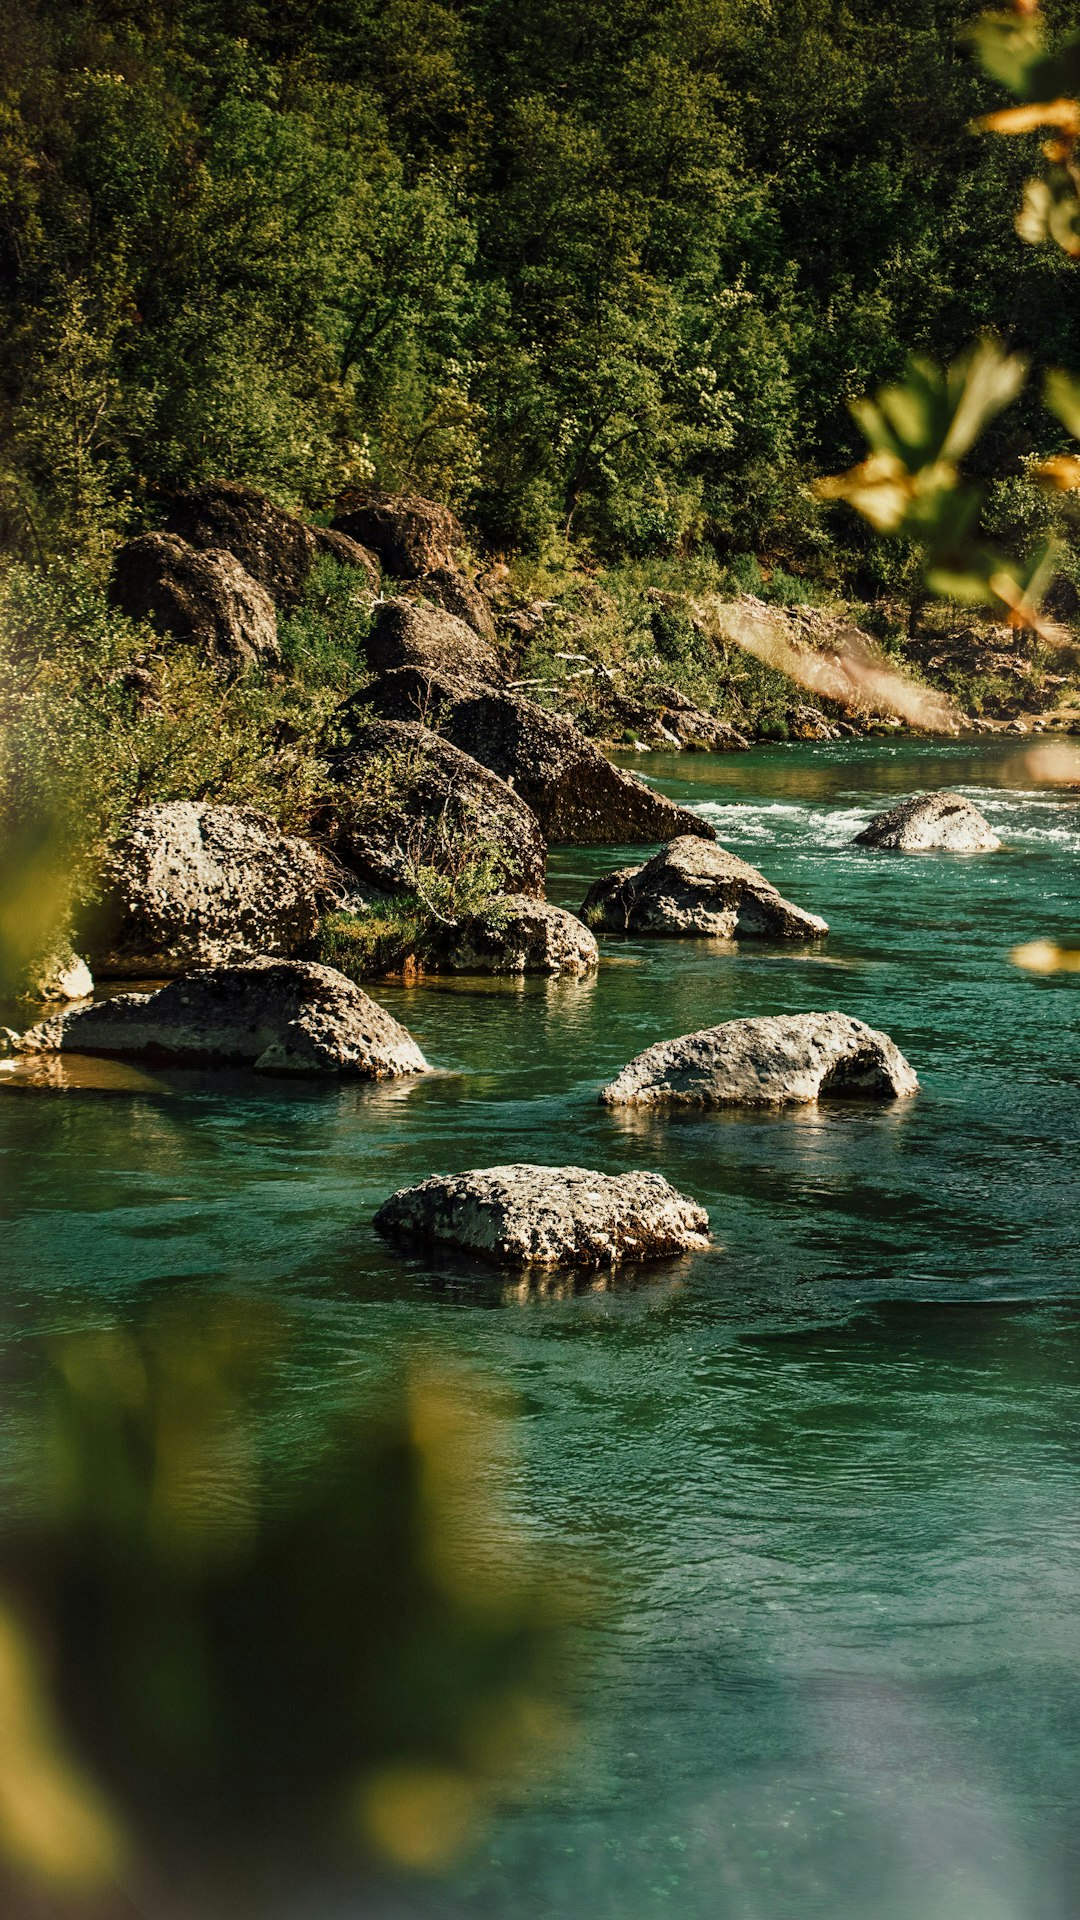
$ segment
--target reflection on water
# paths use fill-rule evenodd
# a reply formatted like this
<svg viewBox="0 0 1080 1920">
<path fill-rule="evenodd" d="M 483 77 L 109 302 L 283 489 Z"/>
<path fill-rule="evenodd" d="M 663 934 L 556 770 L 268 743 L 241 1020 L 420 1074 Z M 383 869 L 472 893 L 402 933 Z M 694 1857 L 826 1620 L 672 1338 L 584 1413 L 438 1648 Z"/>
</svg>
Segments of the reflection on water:
<svg viewBox="0 0 1080 1920">
<path fill-rule="evenodd" d="M 1080 1645 L 1075 1564 L 1080 1492 L 1076 1227 L 1080 1130 L 1077 978 L 1023 974 L 1006 956 L 1032 936 L 1075 945 L 1080 816 L 1074 797 L 1002 781 L 1018 742 L 883 742 L 775 747 L 717 759 L 644 757 L 643 770 L 681 800 L 715 810 L 720 837 L 833 929 L 819 951 L 647 940 L 613 943 L 595 982 L 379 987 L 377 996 L 411 1027 L 438 1072 L 403 1089 L 329 1088 L 157 1071 L 139 1092 L 0 1097 L 4 1365 L 89 1310 L 123 1326 L 149 1302 L 255 1292 L 296 1308 L 301 1335 L 279 1367 L 264 1443 L 284 1474 L 310 1472 L 302 1436 L 415 1341 L 468 1360 L 515 1397 L 520 1445 L 507 1486 L 512 1519 L 528 1540 L 600 1554 L 629 1602 L 593 1626 L 581 1752 L 431 1887 L 391 1878 L 365 1905 L 377 1920 L 797 1920 L 1075 1920 L 1080 1900 L 1074 1833 L 1080 1782 Z M 598 1289 L 521 1290 L 464 1262 L 394 1253 L 370 1229 L 373 1210 L 396 1187 L 433 1173 L 516 1160 L 656 1168 L 709 1209 L 716 1244 L 702 1256 Z M 836 1007 L 891 1033 L 920 1074 L 921 1094 L 888 1109 L 843 1103 L 776 1114 L 620 1115 L 599 1108 L 597 1090 L 646 1045 L 732 1017 Z M 885 859 L 849 844 L 871 813 L 909 792 L 948 784 L 970 794 L 1008 844 L 1006 853 L 974 859 Z M 593 879 L 634 850 L 572 850 L 552 856 L 551 895 L 576 907 Z M 295 1909 L 306 1920 L 356 1920 L 354 1897 Z"/>
</svg>

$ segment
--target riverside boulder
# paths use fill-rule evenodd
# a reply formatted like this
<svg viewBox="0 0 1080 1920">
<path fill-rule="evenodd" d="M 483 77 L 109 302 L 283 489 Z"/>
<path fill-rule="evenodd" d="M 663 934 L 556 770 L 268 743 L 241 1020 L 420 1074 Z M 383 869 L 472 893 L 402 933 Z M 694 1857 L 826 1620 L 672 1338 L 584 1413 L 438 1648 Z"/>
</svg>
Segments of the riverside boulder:
<svg viewBox="0 0 1080 1920">
<path fill-rule="evenodd" d="M 347 750 L 335 758 L 331 770 L 334 783 L 318 816 L 318 827 L 340 860 L 365 883 L 391 893 L 413 887 L 418 865 L 432 865 L 442 870 L 467 854 L 469 843 L 483 840 L 498 869 L 498 883 L 514 894 L 539 895 L 543 890 L 547 850 L 536 816 L 507 784 L 461 750 L 417 722 L 375 721 L 355 731 Z"/>
<path fill-rule="evenodd" d="M 293 956 L 304 952 L 313 940 L 320 916 L 342 883 L 322 854 L 304 841 L 279 833 L 268 818 L 254 808 L 168 801 L 137 810 L 129 819 L 104 868 L 98 903 L 86 916 L 80 935 L 95 973 L 105 976 L 150 977 L 180 974 L 192 967 L 249 959 L 261 955 Z"/>
<path fill-rule="evenodd" d="M 420 577 L 416 583 L 416 590 L 427 600 L 466 623 L 484 640 L 494 647 L 497 632 L 492 612 L 479 588 L 463 573 L 453 567 L 438 567 Z"/>
<path fill-rule="evenodd" d="M 959 853 L 999 851 L 1002 844 L 980 811 L 961 795 L 946 790 L 917 795 L 875 816 L 855 838 L 854 844 L 884 850 L 912 853 L 943 851 Z"/>
<path fill-rule="evenodd" d="M 416 579 L 444 568 L 457 572 L 456 550 L 464 544 L 464 532 L 455 515 L 446 507 L 414 495 L 392 495 L 370 489 L 352 499 L 347 510 L 334 519 L 332 526 L 373 551 L 386 571 L 396 579 Z"/>
<path fill-rule="evenodd" d="M 678 1105 L 706 1108 L 740 1105 L 761 1107 L 813 1102 L 826 1097 L 864 1097 L 885 1100 L 907 1097 L 919 1090 L 916 1074 L 890 1037 L 840 1012 L 739 1019 L 652 1046 L 631 1061 L 598 1096 L 603 1105 L 643 1107 Z"/>
<path fill-rule="evenodd" d="M 56 1052 L 131 1057 L 177 1064 L 248 1064 L 263 1072 L 337 1074 L 376 1079 L 424 1073 L 427 1063 L 406 1029 L 350 980 L 331 968 L 319 964 L 263 958 L 237 966 L 223 966 L 190 973 L 151 993 L 125 993 L 53 1016 L 21 1036 L 16 1050 L 23 1054 Z"/>
<path fill-rule="evenodd" d="M 548 1268 L 562 1266 L 593 1269 L 673 1256 L 708 1246 L 708 1213 L 656 1173 L 639 1171 L 612 1176 L 581 1168 L 513 1164 L 431 1178 L 394 1194 L 378 1209 L 373 1223 L 388 1236 L 413 1243 L 457 1248 L 499 1265 Z"/>
<path fill-rule="evenodd" d="M 599 956 L 595 937 L 573 914 L 546 901 L 519 894 L 506 896 L 466 920 L 460 927 L 449 948 L 445 964 L 450 971 L 507 974 L 581 975 L 597 968 Z"/>
<path fill-rule="evenodd" d="M 151 533 L 125 543 L 116 554 L 109 590 L 110 598 L 130 618 L 148 621 L 163 635 L 194 646 L 208 658 L 236 668 L 256 663 L 273 666 L 279 662 L 276 611 L 269 594 L 230 551 L 214 548 L 200 550 L 173 534 Z"/>
<path fill-rule="evenodd" d="M 502 665 L 494 647 L 478 635 L 468 623 L 442 608 L 419 605 L 398 596 L 379 604 L 366 644 L 367 659 L 373 670 L 380 673 L 410 667 L 481 684 L 497 681 L 502 677 Z"/>
<path fill-rule="evenodd" d="M 758 870 L 720 846 L 696 837 L 684 836 L 672 841 L 642 866 L 622 868 L 603 877 L 592 885 L 579 912 L 592 929 L 609 933 L 638 933 L 675 937 L 697 936 L 735 938 L 751 937 L 800 939 L 821 937 L 829 932 L 826 921 L 788 902 Z"/>
<path fill-rule="evenodd" d="M 328 556 L 340 565 L 352 567 L 364 576 L 366 584 L 373 593 L 378 593 L 380 585 L 380 569 L 376 556 L 358 542 L 339 531 L 321 526 L 309 526 L 308 531 L 316 554 Z"/>
<path fill-rule="evenodd" d="M 688 834 L 714 840 L 714 830 L 699 816 L 667 799 L 630 773 L 618 769 L 569 721 L 512 692 L 413 668 L 392 671 L 357 696 L 387 718 L 425 718 L 427 723 L 514 788 L 534 811 L 547 842 L 572 845 L 655 844 Z"/>
</svg>

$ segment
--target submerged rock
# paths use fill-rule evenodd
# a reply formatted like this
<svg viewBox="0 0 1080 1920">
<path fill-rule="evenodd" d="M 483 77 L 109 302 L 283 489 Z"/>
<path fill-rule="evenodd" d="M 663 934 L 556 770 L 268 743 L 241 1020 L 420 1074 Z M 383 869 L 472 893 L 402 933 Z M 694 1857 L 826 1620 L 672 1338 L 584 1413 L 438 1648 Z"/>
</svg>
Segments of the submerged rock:
<svg viewBox="0 0 1080 1920">
<path fill-rule="evenodd" d="M 200 550 L 173 534 L 152 533 L 127 542 L 116 553 L 109 591 L 112 602 L 132 619 L 146 619 L 163 635 L 194 646 L 207 657 L 235 667 L 256 663 L 273 665 L 279 662 L 276 614 L 272 599 L 229 550 L 219 549 Z"/>
<path fill-rule="evenodd" d="M 132 815 L 111 854 L 102 877 L 100 900 L 79 931 L 95 973 L 106 976 L 149 977 L 180 974 L 193 967 L 270 955 L 291 956 L 306 951 L 314 937 L 320 915 L 341 881 L 315 847 L 277 831 L 270 820 L 254 808 L 171 801 L 142 808 Z"/>
<path fill-rule="evenodd" d="M 386 571 L 396 579 L 415 579 L 443 568 L 457 572 L 456 550 L 465 542 L 461 524 L 448 508 L 415 495 L 391 495 L 369 489 L 333 522 L 333 527 L 374 551 Z"/>
<path fill-rule="evenodd" d="M 452 744 L 416 722 L 376 721 L 357 730 L 348 748 L 331 765 L 335 786 L 320 812 L 319 827 L 340 859 L 367 884 L 389 892 L 412 889 L 418 863 L 443 869 L 460 862 L 469 842 L 483 841 L 498 866 L 500 883 L 513 893 L 541 894 L 544 886 L 546 846 L 534 813 L 506 783 Z"/>
<path fill-rule="evenodd" d="M 412 667 L 482 685 L 500 680 L 503 666 L 493 645 L 481 638 L 467 622 L 441 607 L 420 606 L 403 598 L 392 598 L 380 604 L 365 647 L 369 664 L 377 673 Z"/>
<path fill-rule="evenodd" d="M 465 921 L 450 944 L 445 965 L 452 971 L 519 974 L 580 975 L 597 967 L 599 956 L 594 936 L 573 914 L 546 901 L 511 894 Z"/>
<path fill-rule="evenodd" d="M 708 1246 L 708 1214 L 656 1173 L 638 1171 L 612 1176 L 580 1168 L 515 1164 L 432 1178 L 393 1194 L 375 1214 L 375 1225 L 389 1236 L 419 1243 L 458 1248 L 500 1265 L 599 1268 L 626 1262 L 665 1258 Z"/>
<path fill-rule="evenodd" d="M 894 1099 L 914 1094 L 919 1088 L 914 1071 L 889 1036 L 837 1011 L 790 1016 L 740 1019 L 656 1045 L 639 1054 L 600 1094 L 601 1103 L 610 1106 L 650 1106 L 676 1104 L 707 1108 L 732 1105 L 771 1106 L 811 1102 L 831 1096 Z"/>
<path fill-rule="evenodd" d="M 672 841 L 644 865 L 618 870 L 593 883 L 581 908 L 581 917 L 596 930 L 611 933 L 638 933 L 669 936 L 812 938 L 828 934 L 827 922 L 787 901 L 757 869 L 714 843 L 686 835 Z"/>
<path fill-rule="evenodd" d="M 259 959 L 240 966 L 225 966 L 191 973 L 151 993 L 127 993 L 59 1014 L 29 1030 L 17 1044 L 23 1054 L 56 1052 L 127 1056 L 179 1064 L 249 1064 L 261 1072 L 342 1074 L 376 1079 L 424 1073 L 427 1062 L 405 1028 L 346 977 L 328 967 L 312 963 Z"/>
<path fill-rule="evenodd" d="M 358 697 L 389 718 L 414 718 L 423 715 L 432 727 L 512 786 L 535 812 L 547 843 L 582 845 L 659 843 L 687 834 L 713 840 L 713 829 L 700 817 L 660 795 L 632 774 L 619 770 L 571 721 L 511 692 L 408 667 L 388 674 Z"/>
<path fill-rule="evenodd" d="M 917 795 L 875 816 L 855 839 L 854 844 L 886 850 L 914 853 L 940 850 L 961 853 L 999 850 L 1002 844 L 979 810 L 962 795 L 944 791 Z"/>
</svg>

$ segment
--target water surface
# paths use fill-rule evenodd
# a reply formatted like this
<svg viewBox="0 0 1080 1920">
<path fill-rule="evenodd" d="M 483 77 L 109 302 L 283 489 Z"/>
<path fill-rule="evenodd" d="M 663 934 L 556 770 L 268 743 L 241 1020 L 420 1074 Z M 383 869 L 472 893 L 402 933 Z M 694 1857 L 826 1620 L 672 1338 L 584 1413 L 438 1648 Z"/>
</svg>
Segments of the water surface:
<svg viewBox="0 0 1080 1920">
<path fill-rule="evenodd" d="M 937 745 L 868 741 L 766 748 L 728 757 L 643 757 L 641 772 L 716 824 L 720 838 L 833 928 L 821 946 L 619 941 L 592 982 L 449 981 L 376 993 L 410 1027 L 437 1071 L 417 1084 L 372 1090 L 258 1083 L 246 1075 L 145 1073 L 136 1087 L 15 1092 L 0 1101 L 3 1196 L 2 1333 L 9 1355 L 92 1310 L 124 1316 L 156 1297 L 266 1287 L 301 1308 L 306 1333 L 286 1384 L 297 1409 L 330 1401 L 382 1354 L 420 1337 L 473 1359 L 518 1397 L 521 1450 L 513 1501 L 524 1525 L 604 1563 L 622 1599 L 594 1629 L 579 1750 L 528 1805 L 511 1812 L 447 1881 L 386 1896 L 395 1917 L 449 1920 L 789 1920 L 1072 1920 L 1079 1909 L 1080 1647 L 1076 1605 L 1080 1496 L 1077 1240 L 1079 1000 L 1075 980 L 1033 978 L 1007 963 L 1015 942 L 1076 937 L 1080 798 L 1035 790 L 1016 741 Z M 429 1173 L 517 1159 L 659 1169 L 711 1210 L 714 1250 L 607 1288 L 527 1297 L 462 1265 L 395 1256 L 371 1232 L 371 1211 L 396 1186 Z M 597 1107 L 596 1089 L 646 1044 L 735 1016 L 836 1008 L 888 1029 L 918 1069 L 922 1094 L 887 1110 L 846 1104 L 793 1114 L 620 1118 Z M 921 787 L 950 784 L 976 800 L 1007 843 L 1002 854 L 971 858 L 878 856 L 850 844 L 872 811 Z M 575 850 L 552 854 L 550 896 L 572 907 L 618 853 Z"/>
</svg>

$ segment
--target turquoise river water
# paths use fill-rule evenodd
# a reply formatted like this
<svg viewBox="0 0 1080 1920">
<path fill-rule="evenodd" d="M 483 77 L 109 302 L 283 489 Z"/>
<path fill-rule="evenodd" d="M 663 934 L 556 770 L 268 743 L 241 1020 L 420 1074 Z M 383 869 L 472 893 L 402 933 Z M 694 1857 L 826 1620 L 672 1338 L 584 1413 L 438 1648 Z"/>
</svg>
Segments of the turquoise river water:
<svg viewBox="0 0 1080 1920">
<path fill-rule="evenodd" d="M 578 1747 L 556 1777 L 495 1825 L 465 1862 L 437 1884 L 386 1892 L 393 1920 L 1070 1920 L 1080 1913 L 1080 1374 L 1077 1222 L 1080 992 L 1075 977 L 1037 978 L 1008 964 L 1016 941 L 1076 936 L 1080 797 L 1035 789 L 1020 742 L 870 742 L 762 748 L 741 756 L 640 760 L 644 775 L 715 822 L 721 840 L 832 925 L 820 948 L 633 941 L 610 947 L 597 979 L 582 983 L 462 981 L 377 989 L 439 1071 L 416 1083 L 375 1091 L 148 1072 L 135 1088 L 10 1091 L 0 1104 L 4 1226 L 0 1332 L 9 1349 L 32 1344 L 96 1302 L 104 1314 L 135 1312 L 150 1297 L 257 1283 L 302 1308 L 306 1333 L 291 1385 L 298 1399 L 335 1395 L 347 1375 L 416 1334 L 466 1356 L 516 1395 L 520 1448 L 512 1495 L 521 1525 L 604 1562 L 623 1597 L 592 1633 Z M 710 1209 L 716 1245 L 708 1254 L 600 1289 L 536 1296 L 388 1251 L 369 1225 L 381 1198 L 427 1173 L 517 1160 L 658 1169 Z M 622 1121 L 597 1107 L 596 1089 L 646 1044 L 740 1015 L 836 1008 L 889 1030 L 920 1073 L 921 1095 L 896 1107 Z M 921 787 L 948 785 L 973 796 L 1006 841 L 1004 853 L 968 859 L 873 856 L 849 844 L 873 810 Z M 574 907 L 612 851 L 553 853 L 550 896 Z"/>
</svg>

